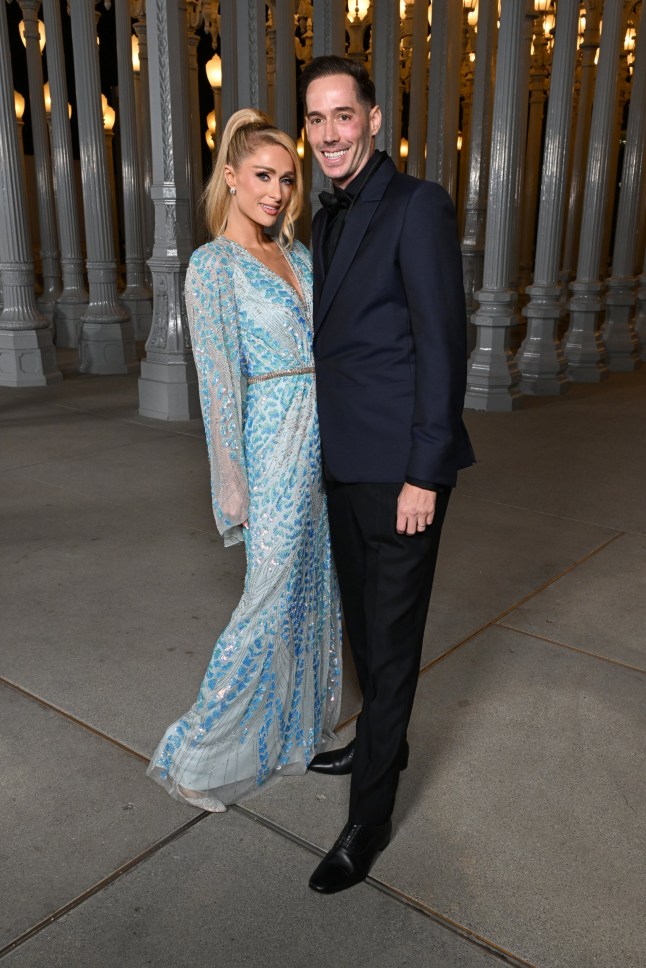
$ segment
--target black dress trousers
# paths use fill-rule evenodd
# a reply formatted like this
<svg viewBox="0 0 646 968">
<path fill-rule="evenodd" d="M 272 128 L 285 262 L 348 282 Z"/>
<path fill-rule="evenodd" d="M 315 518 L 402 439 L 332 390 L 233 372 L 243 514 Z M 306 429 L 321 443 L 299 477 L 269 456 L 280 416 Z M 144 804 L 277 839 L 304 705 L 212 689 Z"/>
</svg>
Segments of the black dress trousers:
<svg viewBox="0 0 646 968">
<path fill-rule="evenodd" d="M 349 819 L 352 823 L 372 825 L 384 823 L 392 814 L 399 777 L 399 759 L 404 746 L 417 683 L 424 632 L 441 533 L 450 493 L 438 493 L 433 525 L 411 536 L 396 533 L 397 499 L 403 485 L 384 483 L 340 483 L 332 480 L 327 487 L 332 547 L 340 586 L 345 622 L 364 702 L 358 721 L 351 784 Z"/>
</svg>

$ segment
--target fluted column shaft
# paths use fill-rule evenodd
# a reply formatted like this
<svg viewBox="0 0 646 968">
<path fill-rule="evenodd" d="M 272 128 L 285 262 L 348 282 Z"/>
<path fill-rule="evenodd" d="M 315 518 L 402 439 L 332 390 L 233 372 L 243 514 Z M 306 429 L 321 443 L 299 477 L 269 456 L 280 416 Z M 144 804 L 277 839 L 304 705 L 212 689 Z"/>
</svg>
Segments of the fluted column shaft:
<svg viewBox="0 0 646 968">
<path fill-rule="evenodd" d="M 511 287 L 511 266 L 524 131 L 520 130 L 518 118 L 524 114 L 522 101 L 526 101 L 529 63 L 524 47 L 527 43 L 527 18 L 533 18 L 533 1 L 529 0 L 521 4 L 515 0 L 502 0 L 492 123 L 489 187 L 483 277 L 483 288 L 476 294 L 480 305 L 473 319 L 477 327 L 477 342 L 470 361 L 467 384 L 466 406 L 474 409 L 495 410 L 510 410 L 519 404 L 518 375 L 509 347 L 509 333 L 514 317 L 517 294 Z"/>
<path fill-rule="evenodd" d="M 599 330 L 603 304 L 603 284 L 600 279 L 600 259 L 606 208 L 609 203 L 608 180 L 611 147 L 609 142 L 615 117 L 618 64 L 625 2 L 618 1 L 605 5 L 595 95 L 592 114 L 581 227 L 581 239 L 577 264 L 577 277 L 571 286 L 572 296 L 569 303 L 570 325 L 565 341 L 564 350 L 569 366 L 568 374 L 571 379 L 581 382 L 595 382 L 607 376 L 605 353 Z"/>
<path fill-rule="evenodd" d="M 541 142 L 548 73 L 545 65 L 546 49 L 546 42 L 543 31 L 543 19 L 540 17 L 535 20 L 534 53 L 531 60 L 530 79 L 529 115 L 523 186 L 523 196 L 521 210 L 521 250 L 520 255 L 521 287 L 525 288 L 531 281 L 532 275 L 540 161 Z"/>
<path fill-rule="evenodd" d="M 632 371 L 640 364 L 638 336 L 632 320 L 636 301 L 637 270 L 639 227 L 644 211 L 642 200 L 646 185 L 646 19 L 642 14 L 636 51 L 623 162 L 611 276 L 606 281 L 608 289 L 605 302 L 606 316 L 603 334 L 610 370 Z"/>
<path fill-rule="evenodd" d="M 79 225 L 79 212 L 73 176 L 74 168 L 71 133 L 68 111 L 68 97 L 64 58 L 63 39 L 60 6 L 59 0 L 43 0 L 43 9 L 47 35 L 47 62 L 51 99 L 51 144 L 53 171 L 56 194 L 56 211 L 61 253 L 61 265 L 63 281 L 63 290 L 55 305 L 54 318 L 57 346 L 77 347 L 79 339 L 80 320 L 88 302 L 88 294 L 85 284 Z"/>
<path fill-rule="evenodd" d="M 135 94 L 131 50 L 131 27 L 128 0 L 115 0 L 115 19 L 119 93 L 121 163 L 124 221 L 126 277 L 126 288 L 121 298 L 130 312 L 136 338 L 145 338 L 149 334 L 152 314 L 151 294 L 146 284 L 145 273 L 145 253 L 141 218 L 142 194 L 136 133 Z"/>
<path fill-rule="evenodd" d="M 533 284 L 526 291 L 531 300 L 522 310 L 527 319 L 527 333 L 516 360 L 521 374 L 521 389 L 523 393 L 558 395 L 568 388 L 565 374 L 565 360 L 557 335 L 557 326 L 562 314 L 558 273 L 564 213 L 563 202 L 566 184 L 567 164 L 571 127 L 572 88 L 575 70 L 579 0 L 560 0 L 556 29 L 545 137 Z"/>
<path fill-rule="evenodd" d="M 190 104 L 190 133 L 191 139 L 190 154 L 194 208 L 194 213 L 197 213 L 203 185 L 202 144 L 203 121 L 200 114 L 197 51 L 199 39 L 187 25 L 187 50 L 188 84 Z M 204 235 L 200 228 L 196 242 L 204 242 Z"/>
<path fill-rule="evenodd" d="M 220 0 L 220 30 L 223 79 L 222 92 L 222 113 L 223 125 L 227 122 L 232 113 L 243 107 L 253 107 L 263 111 L 267 110 L 265 23 L 265 5 L 263 0 Z"/>
<path fill-rule="evenodd" d="M 376 144 L 379 149 L 386 150 L 396 165 L 398 164 L 401 135 L 401 103 L 399 57 L 400 27 L 399 14 L 399 4 L 386 0 L 373 0 L 372 23 L 372 62 L 377 70 L 373 71 L 376 93 L 376 100 L 382 111 L 382 126 L 376 137 Z"/>
<path fill-rule="evenodd" d="M 81 348 L 81 369 L 87 372 L 102 374 L 126 372 L 135 359 L 133 335 L 129 315 L 118 300 L 116 254 L 114 247 L 106 151 L 102 118 L 100 82 L 94 3 L 72 1 L 71 6 L 71 20 L 78 118 L 90 302 L 82 318 Z"/>
<path fill-rule="evenodd" d="M 138 126 L 139 137 L 138 142 L 140 157 L 140 169 L 142 177 L 144 253 L 146 261 L 152 253 L 154 238 L 154 205 L 151 197 L 152 177 L 151 138 L 147 39 L 147 31 L 144 11 L 140 10 L 138 21 L 134 28 L 138 39 L 140 68 L 139 75 L 139 90 L 138 115 L 140 122 Z"/>
<path fill-rule="evenodd" d="M 191 224 L 192 197 L 188 173 L 188 146 L 184 122 L 187 101 L 184 51 L 186 31 L 186 6 L 181 0 L 148 0 L 149 68 L 153 176 L 152 195 L 155 206 L 155 242 L 149 265 L 153 278 L 153 323 L 146 347 L 146 358 L 142 361 L 139 388 L 140 414 L 165 420 L 186 420 L 199 416 L 199 399 L 183 292 L 186 269 L 193 247 Z"/>
<path fill-rule="evenodd" d="M 0 220 L 0 273 L 3 301 L 0 316 L 0 385 L 14 387 L 46 384 L 60 381 L 48 320 L 38 310 L 35 299 L 33 258 L 25 200 L 26 196 L 14 107 L 10 49 L 6 7 L 3 1 L 0 6 L 0 159 L 0 198 L 2 202 L 2 216 Z"/>
<path fill-rule="evenodd" d="M 335 0 L 317 0 L 313 8 L 313 57 L 329 54 L 343 56 L 345 49 L 345 4 L 339 3 Z M 312 172 L 310 200 L 312 217 L 320 207 L 319 194 L 325 187 L 326 180 L 318 164 L 312 162 Z"/>
<path fill-rule="evenodd" d="M 425 170 L 424 152 L 426 139 L 427 85 L 426 79 L 429 47 L 427 38 L 428 32 L 428 0 L 414 0 L 412 31 L 412 54 L 410 84 L 410 99 L 409 108 L 407 172 L 415 177 L 423 178 Z"/>
<path fill-rule="evenodd" d="M 426 172 L 426 178 L 438 182 L 444 186 L 455 202 L 457 193 L 457 139 L 459 120 L 460 59 L 462 47 L 462 4 L 449 2 L 434 5 L 431 41 L 428 105 Z"/>
<path fill-rule="evenodd" d="M 468 164 L 469 168 L 465 205 L 465 223 L 462 247 L 464 282 L 467 311 L 470 317 L 476 306 L 474 294 L 482 287 L 488 181 L 493 82 L 493 59 L 496 35 L 497 0 L 481 0 L 479 10 L 472 106 Z"/>
<path fill-rule="evenodd" d="M 570 182 L 566 210 L 566 226 L 561 275 L 562 298 L 567 299 L 570 280 L 574 277 L 577 262 L 583 197 L 588 150 L 588 144 L 596 70 L 595 59 L 599 44 L 600 4 L 594 4 L 586 8 L 586 23 L 581 51 L 581 75 L 571 163 Z"/>
<path fill-rule="evenodd" d="M 40 254 L 43 282 L 43 291 L 38 301 L 40 308 L 49 318 L 53 320 L 54 305 L 61 293 L 60 256 L 57 237 L 50 150 L 43 94 L 43 70 L 39 42 L 38 15 L 41 0 L 19 0 L 24 20 L 31 120 L 38 201 L 38 214 L 40 241 Z"/>
<path fill-rule="evenodd" d="M 294 44 L 294 0 L 276 0 L 274 25 L 275 31 L 276 84 L 274 89 L 275 121 L 278 127 L 285 131 L 295 140 L 297 139 L 296 103 L 296 82 L 294 66 L 295 49 Z"/>
</svg>

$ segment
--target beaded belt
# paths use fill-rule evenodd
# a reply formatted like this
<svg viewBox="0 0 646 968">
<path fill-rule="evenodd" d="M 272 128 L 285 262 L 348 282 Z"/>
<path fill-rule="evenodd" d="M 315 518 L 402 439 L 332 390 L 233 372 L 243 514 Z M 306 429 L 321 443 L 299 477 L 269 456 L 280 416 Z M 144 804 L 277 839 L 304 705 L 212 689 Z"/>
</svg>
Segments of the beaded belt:
<svg viewBox="0 0 646 968">
<path fill-rule="evenodd" d="M 316 369 L 312 366 L 307 367 L 302 367 L 291 370 L 277 371 L 265 374 L 249 377 L 247 381 L 250 384 L 256 383 L 279 378 L 314 373 Z"/>
</svg>

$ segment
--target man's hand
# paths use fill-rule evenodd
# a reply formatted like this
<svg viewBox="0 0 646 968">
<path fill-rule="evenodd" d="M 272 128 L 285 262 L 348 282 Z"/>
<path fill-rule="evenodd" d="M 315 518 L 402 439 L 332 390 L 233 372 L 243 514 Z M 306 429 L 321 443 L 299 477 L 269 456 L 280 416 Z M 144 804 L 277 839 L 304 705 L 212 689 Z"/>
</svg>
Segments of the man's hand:
<svg viewBox="0 0 646 968">
<path fill-rule="evenodd" d="M 413 535 L 418 532 L 423 532 L 433 521 L 437 496 L 435 491 L 425 489 L 405 482 L 398 497 L 396 529 L 399 534 Z"/>
</svg>

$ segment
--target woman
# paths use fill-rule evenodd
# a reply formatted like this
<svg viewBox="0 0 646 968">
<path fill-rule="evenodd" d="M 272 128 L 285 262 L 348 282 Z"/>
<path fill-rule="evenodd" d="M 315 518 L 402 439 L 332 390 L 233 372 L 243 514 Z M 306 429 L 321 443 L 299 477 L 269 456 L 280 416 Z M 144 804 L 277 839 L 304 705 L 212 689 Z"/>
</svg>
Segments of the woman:
<svg viewBox="0 0 646 968">
<path fill-rule="evenodd" d="M 273 783 L 284 774 L 304 773 L 311 758 L 328 743 L 338 717 L 340 697 L 340 606 L 331 556 L 321 467 L 312 354 L 312 285 L 309 253 L 294 237 L 294 225 L 302 204 L 302 175 L 295 145 L 265 114 L 249 109 L 234 113 L 225 129 L 217 161 L 205 191 L 205 213 L 213 240 L 193 253 L 187 273 L 185 291 L 211 468 L 212 499 L 216 522 L 227 546 L 244 539 L 247 567 L 242 598 L 216 644 L 195 705 L 167 730 L 150 763 L 147 773 L 176 798 L 216 813 Z M 277 241 L 266 234 L 284 216 Z"/>
</svg>

